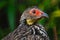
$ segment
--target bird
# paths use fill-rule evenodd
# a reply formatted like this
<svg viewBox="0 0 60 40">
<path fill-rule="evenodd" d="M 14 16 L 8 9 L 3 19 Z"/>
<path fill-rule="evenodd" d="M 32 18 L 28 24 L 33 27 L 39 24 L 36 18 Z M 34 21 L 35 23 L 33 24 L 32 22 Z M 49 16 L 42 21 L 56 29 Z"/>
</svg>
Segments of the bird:
<svg viewBox="0 0 60 40">
<path fill-rule="evenodd" d="M 38 23 L 37 21 L 41 19 L 42 18 L 48 18 L 48 14 L 46 13 L 45 13 L 38 8 L 36 7 L 29 7 L 31 8 L 27 8 L 22 14 L 20 19 L 20 23 L 18 27 L 12 32 L 8 34 L 8 35 L 1 39 L 4 40 L 49 40 L 49 37 L 43 25 Z"/>
</svg>

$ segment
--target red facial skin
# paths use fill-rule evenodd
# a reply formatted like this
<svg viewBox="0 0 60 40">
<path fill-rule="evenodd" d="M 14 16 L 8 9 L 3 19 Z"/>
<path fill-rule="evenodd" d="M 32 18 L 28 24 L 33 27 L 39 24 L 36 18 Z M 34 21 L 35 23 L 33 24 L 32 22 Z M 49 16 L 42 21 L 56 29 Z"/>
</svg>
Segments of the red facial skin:
<svg viewBox="0 0 60 40">
<path fill-rule="evenodd" d="M 39 10 L 37 9 L 32 9 L 30 12 L 31 15 L 36 16 L 40 16 L 44 13 Z M 35 13 L 32 12 L 35 11 Z"/>
</svg>

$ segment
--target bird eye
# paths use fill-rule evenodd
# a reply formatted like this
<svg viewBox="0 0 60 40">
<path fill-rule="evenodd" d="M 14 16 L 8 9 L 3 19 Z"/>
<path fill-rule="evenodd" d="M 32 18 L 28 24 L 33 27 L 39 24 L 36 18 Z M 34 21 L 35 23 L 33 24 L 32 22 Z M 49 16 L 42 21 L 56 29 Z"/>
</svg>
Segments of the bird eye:
<svg viewBox="0 0 60 40">
<path fill-rule="evenodd" d="M 33 10 L 32 13 L 35 14 L 36 12 L 37 11 Z"/>
<path fill-rule="evenodd" d="M 36 16 L 40 16 L 41 14 L 39 10 L 37 9 L 32 9 L 31 11 L 30 9 L 30 14 Z"/>
</svg>

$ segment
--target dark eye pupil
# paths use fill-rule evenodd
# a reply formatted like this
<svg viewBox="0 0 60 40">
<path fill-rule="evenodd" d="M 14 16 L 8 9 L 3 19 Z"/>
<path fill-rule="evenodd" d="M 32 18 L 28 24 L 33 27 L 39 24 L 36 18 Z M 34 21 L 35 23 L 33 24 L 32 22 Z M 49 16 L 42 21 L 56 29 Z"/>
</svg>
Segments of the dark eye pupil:
<svg viewBox="0 0 60 40">
<path fill-rule="evenodd" d="M 35 14 L 36 13 L 34 9 L 32 13 Z"/>
</svg>

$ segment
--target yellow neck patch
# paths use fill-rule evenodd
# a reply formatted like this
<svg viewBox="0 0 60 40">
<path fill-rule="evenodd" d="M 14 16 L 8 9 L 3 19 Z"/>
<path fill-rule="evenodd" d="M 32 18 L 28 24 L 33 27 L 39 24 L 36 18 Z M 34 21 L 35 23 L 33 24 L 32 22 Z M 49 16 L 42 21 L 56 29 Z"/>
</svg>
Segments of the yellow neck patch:
<svg viewBox="0 0 60 40">
<path fill-rule="evenodd" d="M 28 25 L 32 25 L 35 21 L 36 20 L 28 19 L 26 21 Z"/>
</svg>

